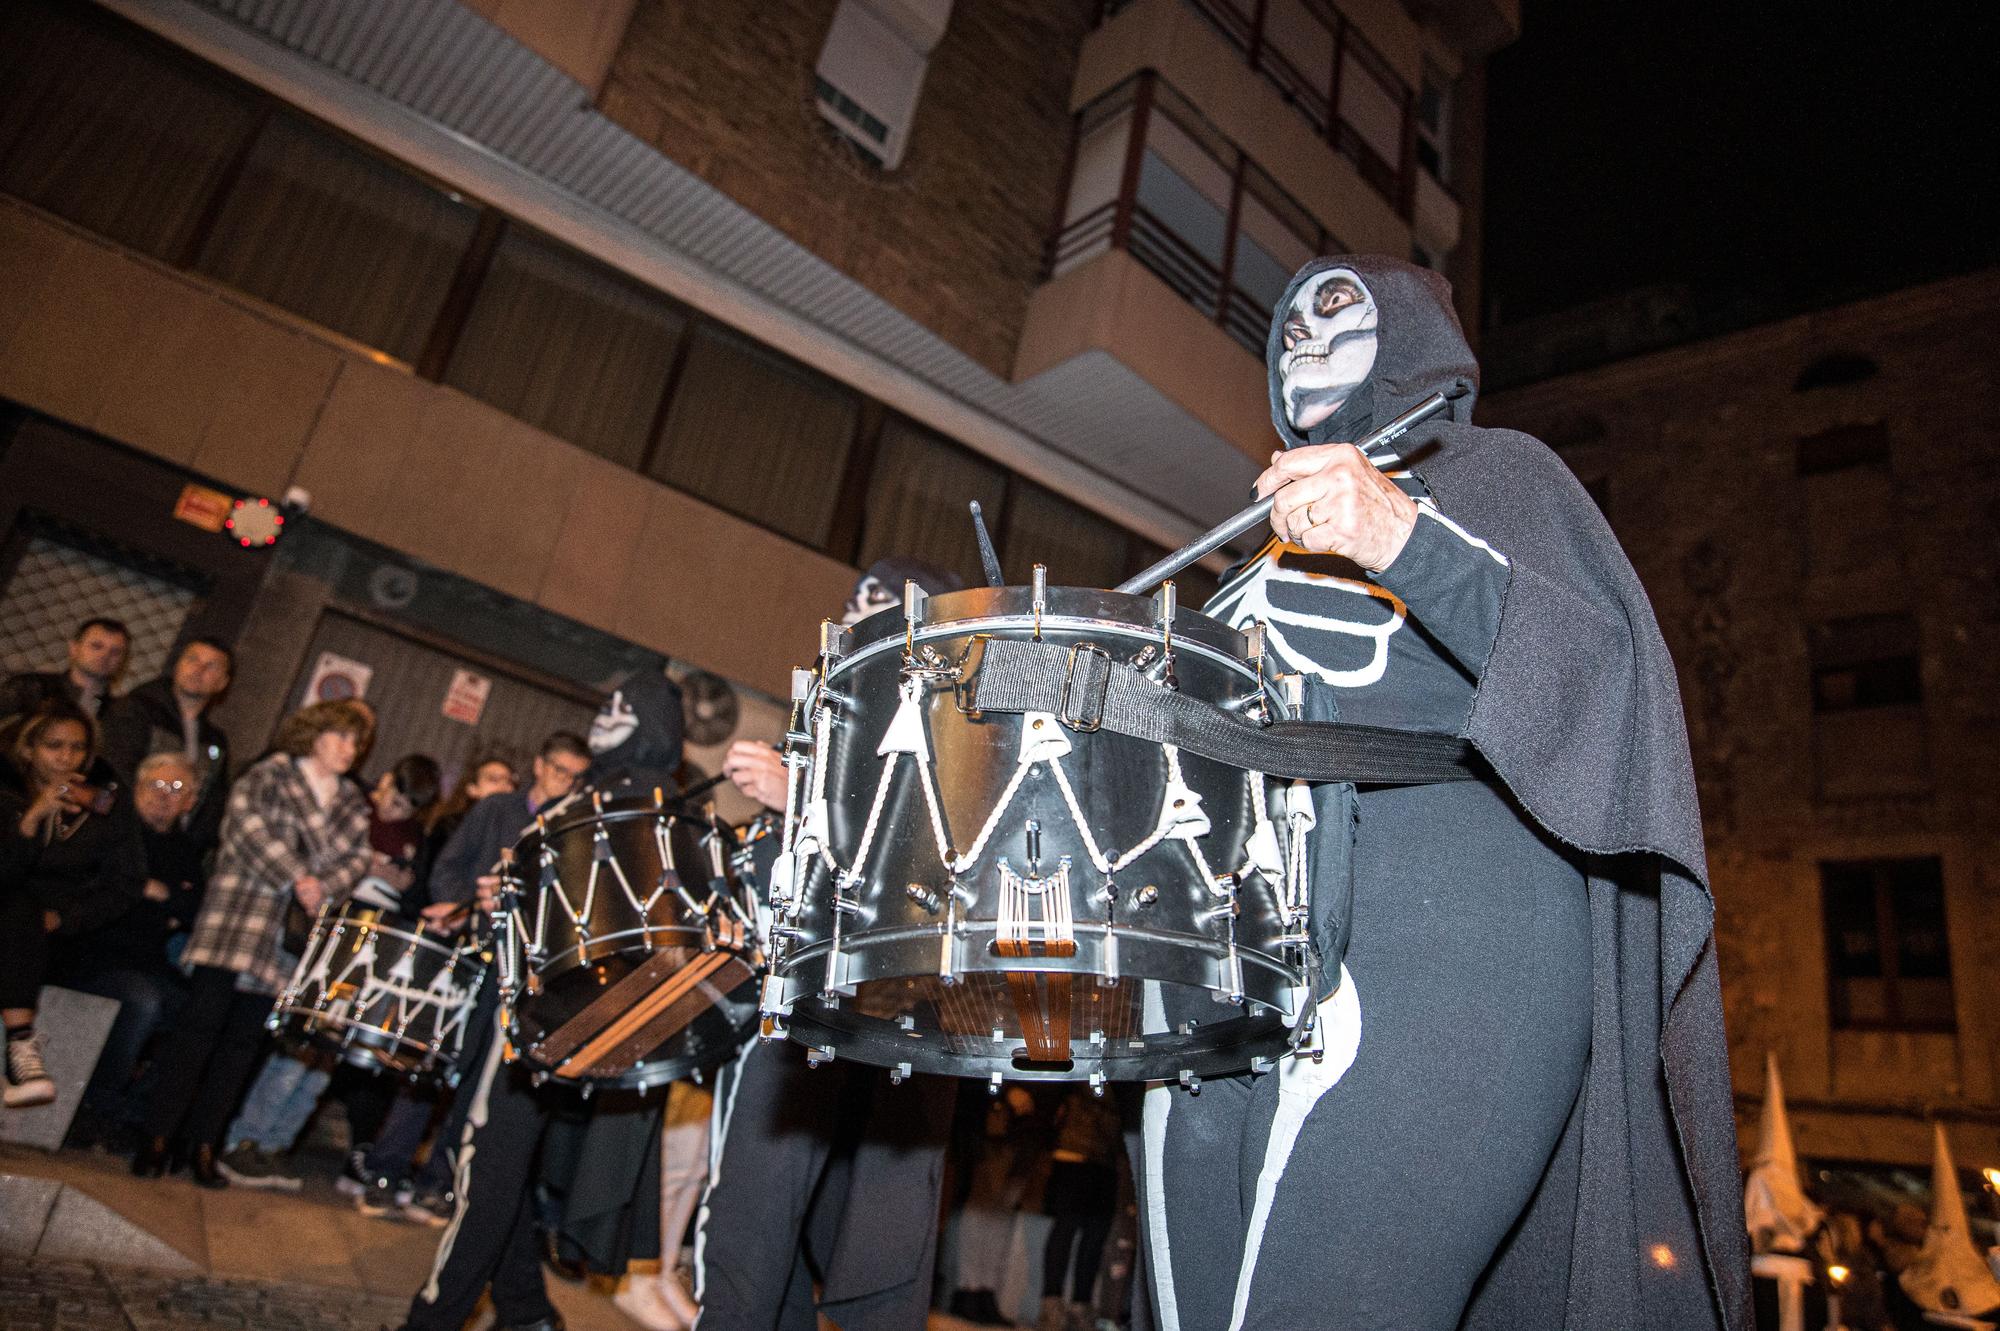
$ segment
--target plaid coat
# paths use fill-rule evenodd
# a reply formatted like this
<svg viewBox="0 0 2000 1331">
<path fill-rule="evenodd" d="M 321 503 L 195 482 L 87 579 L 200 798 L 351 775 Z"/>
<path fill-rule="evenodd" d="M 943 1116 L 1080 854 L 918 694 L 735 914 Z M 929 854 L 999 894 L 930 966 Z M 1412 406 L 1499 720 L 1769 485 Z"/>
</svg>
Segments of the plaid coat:
<svg viewBox="0 0 2000 1331">
<path fill-rule="evenodd" d="M 184 966 L 212 966 L 238 972 L 238 989 L 277 994 L 285 983 L 296 960 L 282 950 L 283 927 L 295 880 L 309 874 L 321 879 L 329 902 L 340 902 L 352 892 L 370 865 L 368 800 L 352 782 L 343 780 L 329 806 L 322 810 L 293 758 L 281 753 L 264 758 L 245 771 L 230 790 L 214 870 L 182 958 Z"/>
</svg>

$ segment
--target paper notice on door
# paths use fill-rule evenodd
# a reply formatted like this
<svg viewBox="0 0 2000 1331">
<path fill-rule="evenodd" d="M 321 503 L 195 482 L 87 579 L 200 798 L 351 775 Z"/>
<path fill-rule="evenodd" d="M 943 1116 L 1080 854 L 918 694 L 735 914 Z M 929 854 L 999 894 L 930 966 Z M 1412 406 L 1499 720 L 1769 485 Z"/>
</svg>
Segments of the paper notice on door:
<svg viewBox="0 0 2000 1331">
<path fill-rule="evenodd" d="M 442 706 L 442 713 L 445 717 L 469 725 L 477 725 L 481 718 L 491 689 L 491 679 L 459 668 L 454 673 Z"/>
</svg>

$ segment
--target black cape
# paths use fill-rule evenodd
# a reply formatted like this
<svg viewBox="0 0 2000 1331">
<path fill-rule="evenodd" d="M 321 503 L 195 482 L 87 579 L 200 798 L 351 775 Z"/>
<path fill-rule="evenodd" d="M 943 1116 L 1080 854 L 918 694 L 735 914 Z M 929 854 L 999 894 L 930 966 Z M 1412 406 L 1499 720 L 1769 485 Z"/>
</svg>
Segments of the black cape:
<svg viewBox="0 0 2000 1331">
<path fill-rule="evenodd" d="M 1383 257 L 1341 256 L 1307 265 L 1286 290 L 1267 347 L 1274 425 L 1287 446 L 1357 438 L 1436 391 L 1463 388 L 1466 395 L 1394 445 L 1446 515 L 1505 554 L 1512 564 L 1499 630 L 1464 733 L 1532 818 L 1586 856 L 1595 955 L 1590 1059 L 1579 1108 L 1567 1131 L 1581 1136 L 1578 1176 L 1550 1174 L 1475 1295 L 1466 1327 L 1518 1328 L 1541 1279 L 1568 1271 L 1567 1329 L 1589 1331 L 1647 1327 L 1748 1329 L 1753 1321 L 1737 1147 L 1700 813 L 1674 668 L 1643 588 L 1597 507 L 1553 452 L 1526 434 L 1471 425 L 1479 373 L 1439 276 Z M 1376 299 L 1380 322 L 1377 359 L 1368 382 L 1306 438 L 1285 420 L 1277 373 L 1284 313 L 1307 278 L 1336 265 L 1358 272 Z"/>
</svg>

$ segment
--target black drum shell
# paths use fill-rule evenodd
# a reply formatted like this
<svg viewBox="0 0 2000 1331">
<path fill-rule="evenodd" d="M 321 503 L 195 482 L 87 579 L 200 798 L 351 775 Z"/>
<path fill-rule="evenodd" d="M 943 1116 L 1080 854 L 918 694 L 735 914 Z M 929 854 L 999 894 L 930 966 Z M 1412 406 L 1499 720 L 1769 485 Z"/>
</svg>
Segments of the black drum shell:
<svg viewBox="0 0 2000 1331">
<path fill-rule="evenodd" d="M 710 938 L 704 917 L 670 887 L 642 910 L 624 894 L 617 869 L 642 903 L 653 894 L 670 862 L 696 903 L 722 892 L 748 916 L 752 905 L 729 865 L 734 842 L 728 827 L 652 792 L 596 796 L 525 833 L 516 846 L 524 987 L 514 1000 L 514 1047 L 520 1060 L 552 1075 L 562 1075 L 532 1055 L 537 1041 L 564 1025 L 661 947 L 701 949 Z M 755 981 L 746 981 L 729 994 L 715 994 L 713 1005 L 621 1077 L 592 1080 L 604 1085 L 636 1090 L 658 1085 L 725 1061 L 754 1033 L 757 1023 Z M 561 909 L 552 894 L 559 884 L 574 911 Z M 596 891 L 589 888 L 591 865 L 599 865 Z"/>
</svg>

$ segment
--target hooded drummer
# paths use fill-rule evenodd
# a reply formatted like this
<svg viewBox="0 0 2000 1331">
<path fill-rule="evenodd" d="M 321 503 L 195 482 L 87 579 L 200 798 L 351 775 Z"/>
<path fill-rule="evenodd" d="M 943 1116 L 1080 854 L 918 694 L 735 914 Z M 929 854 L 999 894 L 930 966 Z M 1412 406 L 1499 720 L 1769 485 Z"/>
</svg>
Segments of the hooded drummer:
<svg viewBox="0 0 2000 1331">
<path fill-rule="evenodd" d="M 1479 753 L 1485 779 L 1403 787 L 1319 786 L 1312 856 L 1320 1056 L 1287 1059 L 1276 1073 L 1148 1092 L 1141 1153 L 1150 1314 L 1162 1331 L 1238 1328 L 1748 1328 L 1750 1316 L 1736 1145 L 1699 813 L 1673 668 L 1638 578 L 1582 487 L 1545 446 L 1522 434 L 1470 425 L 1478 371 L 1437 276 L 1391 259 L 1342 258 L 1312 263 L 1295 277 L 1276 312 L 1266 351 L 1273 422 L 1284 444 L 1255 486 L 1273 501 L 1271 542 L 1226 581 L 1206 611 L 1240 628 L 1261 621 L 1278 669 L 1305 677 L 1310 716 L 1464 736 Z M 1434 392 L 1462 393 L 1446 413 L 1370 456 L 1350 445 Z"/>
</svg>

